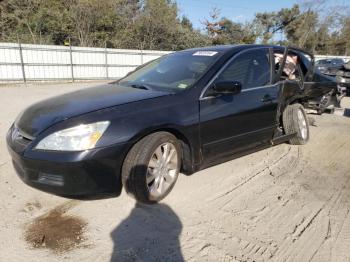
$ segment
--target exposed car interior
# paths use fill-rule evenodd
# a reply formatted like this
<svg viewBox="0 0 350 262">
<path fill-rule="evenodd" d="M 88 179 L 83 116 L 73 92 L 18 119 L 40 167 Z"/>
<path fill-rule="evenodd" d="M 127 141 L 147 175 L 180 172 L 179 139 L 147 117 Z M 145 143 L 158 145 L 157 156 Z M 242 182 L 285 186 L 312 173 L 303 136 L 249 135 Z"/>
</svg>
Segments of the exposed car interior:
<svg viewBox="0 0 350 262">
<path fill-rule="evenodd" d="M 302 76 L 302 71 L 300 65 L 301 64 L 297 54 L 295 54 L 291 52 L 289 52 L 287 56 L 283 70 L 281 76 L 281 80 L 292 80 L 301 81 L 302 79 L 301 74 Z M 281 53 L 276 52 L 274 53 L 275 65 L 275 73 L 279 72 L 281 64 L 282 64 L 284 55 Z"/>
</svg>

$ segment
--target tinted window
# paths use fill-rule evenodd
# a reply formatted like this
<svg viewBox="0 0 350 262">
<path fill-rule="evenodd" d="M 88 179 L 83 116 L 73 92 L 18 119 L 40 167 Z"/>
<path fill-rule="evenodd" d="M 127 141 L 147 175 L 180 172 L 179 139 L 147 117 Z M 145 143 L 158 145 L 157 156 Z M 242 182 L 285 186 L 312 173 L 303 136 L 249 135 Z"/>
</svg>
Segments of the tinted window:
<svg viewBox="0 0 350 262">
<path fill-rule="evenodd" d="M 319 60 L 315 62 L 317 63 L 315 64 L 320 65 L 328 64 L 331 62 L 328 60 L 329 61 L 325 60 Z"/>
<path fill-rule="evenodd" d="M 324 60 L 319 60 L 315 63 L 318 65 L 340 65 L 344 64 L 344 61 L 341 59 L 322 59 Z"/>
<path fill-rule="evenodd" d="M 341 65 L 345 63 L 344 62 L 342 59 L 333 59 L 332 62 L 333 64 L 337 64 Z"/>
<path fill-rule="evenodd" d="M 204 51 L 190 51 L 174 53 L 160 58 L 149 63 L 133 72 L 129 75 L 119 81 L 118 84 L 128 86 L 141 85 L 157 89 L 168 89 L 179 90 L 191 87 L 200 77 L 204 75 L 211 65 L 216 62 L 221 55 L 219 52 L 213 51 Z"/>
<path fill-rule="evenodd" d="M 268 49 L 259 49 L 255 50 L 244 52 L 236 57 L 231 63 L 220 75 L 216 81 L 239 81 L 242 85 L 242 89 L 264 86 L 270 83 L 270 78 L 271 74 L 270 70 L 269 53 Z"/>
</svg>

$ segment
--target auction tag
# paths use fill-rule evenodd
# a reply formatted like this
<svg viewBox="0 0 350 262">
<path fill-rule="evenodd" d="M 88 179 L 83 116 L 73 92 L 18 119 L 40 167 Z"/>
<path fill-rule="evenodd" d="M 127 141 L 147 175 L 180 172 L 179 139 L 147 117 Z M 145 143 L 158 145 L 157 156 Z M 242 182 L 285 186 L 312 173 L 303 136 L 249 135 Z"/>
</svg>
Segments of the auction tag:
<svg viewBox="0 0 350 262">
<path fill-rule="evenodd" d="M 193 56 L 213 56 L 217 54 L 219 52 L 211 51 L 198 51 L 194 53 Z"/>
<path fill-rule="evenodd" d="M 187 88 L 188 85 L 183 83 L 180 83 L 178 86 L 178 88 L 183 88 L 181 89 Z"/>
</svg>

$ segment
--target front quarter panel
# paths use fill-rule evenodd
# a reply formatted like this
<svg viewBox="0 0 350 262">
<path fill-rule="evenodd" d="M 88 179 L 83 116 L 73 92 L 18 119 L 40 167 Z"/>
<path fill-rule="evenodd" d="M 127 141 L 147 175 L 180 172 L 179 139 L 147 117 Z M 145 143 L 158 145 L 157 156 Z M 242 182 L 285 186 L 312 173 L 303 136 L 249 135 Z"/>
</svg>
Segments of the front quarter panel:
<svg viewBox="0 0 350 262">
<path fill-rule="evenodd" d="M 192 153 L 200 151 L 194 149 L 199 147 L 198 124 L 199 119 L 198 106 L 195 99 L 192 97 L 191 92 L 185 91 L 181 93 L 135 102 L 97 111 L 66 120 L 59 123 L 46 130 L 39 135 L 29 150 L 33 149 L 40 140 L 53 132 L 81 124 L 85 124 L 100 121 L 111 121 L 110 125 L 96 145 L 96 147 L 104 147 L 122 144 L 130 145 L 130 147 L 143 137 L 153 132 L 163 130 L 173 130 L 177 133 L 181 134 L 187 141 L 190 145 Z M 197 155 L 193 156 L 196 159 L 200 157 Z"/>
<path fill-rule="evenodd" d="M 101 145 L 106 144 L 113 144 L 127 142 L 135 142 L 144 136 L 156 130 L 165 129 L 175 129 L 183 134 L 190 140 L 195 134 L 196 125 L 198 124 L 198 109 L 194 100 L 186 99 L 179 99 L 179 95 L 170 95 L 170 96 L 125 105 L 107 112 L 101 112 L 101 114 L 108 114 L 111 120 L 111 124 L 107 131 L 100 141 Z"/>
</svg>

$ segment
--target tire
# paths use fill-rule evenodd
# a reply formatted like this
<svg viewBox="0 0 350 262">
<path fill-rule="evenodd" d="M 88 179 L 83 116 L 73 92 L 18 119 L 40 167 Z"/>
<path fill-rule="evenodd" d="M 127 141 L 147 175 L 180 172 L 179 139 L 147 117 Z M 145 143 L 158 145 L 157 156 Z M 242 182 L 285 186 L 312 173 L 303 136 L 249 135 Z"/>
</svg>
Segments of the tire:
<svg viewBox="0 0 350 262">
<path fill-rule="evenodd" d="M 178 177 L 181 165 L 181 159 L 182 153 L 180 144 L 176 137 L 167 132 L 157 132 L 145 137 L 135 144 L 128 153 L 124 161 L 122 169 L 122 182 L 126 192 L 140 202 L 148 204 L 153 204 L 158 202 L 168 195 L 174 186 Z M 165 157 L 168 150 L 169 156 Z"/>
<path fill-rule="evenodd" d="M 291 134 L 297 134 L 289 140 L 289 143 L 295 145 L 303 145 L 307 143 L 309 139 L 309 123 L 304 108 L 301 104 L 295 103 L 297 104 L 292 104 L 287 106 L 284 111 L 282 119 L 283 123 L 284 130 L 286 135 Z"/>
<path fill-rule="evenodd" d="M 325 109 L 317 109 L 317 115 L 322 115 L 325 111 Z"/>
</svg>

